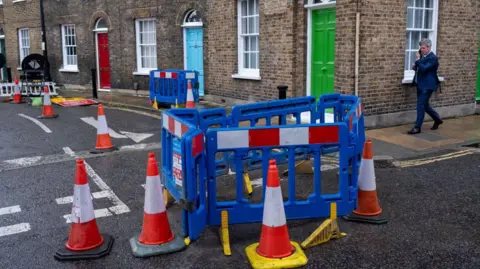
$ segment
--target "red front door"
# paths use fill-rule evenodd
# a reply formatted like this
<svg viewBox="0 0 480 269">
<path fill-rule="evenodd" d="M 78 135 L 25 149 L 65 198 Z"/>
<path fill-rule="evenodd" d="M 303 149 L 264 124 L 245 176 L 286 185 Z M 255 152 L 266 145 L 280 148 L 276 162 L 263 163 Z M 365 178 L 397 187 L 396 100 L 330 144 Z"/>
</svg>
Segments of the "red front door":
<svg viewBox="0 0 480 269">
<path fill-rule="evenodd" d="M 99 33 L 98 36 L 98 53 L 99 75 L 99 80 L 100 88 L 103 89 L 110 89 L 111 87 L 111 79 L 109 58 L 108 37 L 108 33 Z"/>
</svg>

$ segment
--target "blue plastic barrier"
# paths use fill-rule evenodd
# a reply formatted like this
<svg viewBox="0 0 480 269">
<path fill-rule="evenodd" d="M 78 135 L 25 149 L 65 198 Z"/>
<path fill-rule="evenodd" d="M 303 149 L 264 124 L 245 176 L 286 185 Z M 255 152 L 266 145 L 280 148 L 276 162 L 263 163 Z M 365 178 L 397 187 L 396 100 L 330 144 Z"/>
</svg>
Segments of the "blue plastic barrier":
<svg viewBox="0 0 480 269">
<path fill-rule="evenodd" d="M 284 204 L 287 219 L 323 218 L 329 216 L 331 203 L 335 201 L 339 217 L 346 215 L 356 208 L 358 171 L 365 140 L 364 118 L 360 99 L 354 96 L 333 94 L 322 96 L 316 105 L 314 97 L 293 98 L 285 100 L 235 106 L 229 116 L 224 109 L 212 109 L 199 112 L 194 109 L 173 109 L 164 111 L 162 119 L 162 181 L 173 197 L 183 205 L 182 217 L 183 232 L 193 240 L 198 238 L 207 225 L 219 225 L 221 212 L 227 209 L 230 224 L 261 222 L 263 213 L 263 203 L 251 203 L 243 194 L 243 175 L 244 169 L 262 168 L 263 188 L 264 195 L 269 160 L 273 158 L 288 163 L 288 200 Z M 323 155 L 337 150 L 339 155 L 338 192 L 331 194 L 322 193 L 321 159 Z M 313 191 L 305 200 L 296 200 L 296 182 L 295 165 L 299 158 L 312 159 L 314 164 Z M 235 197 L 228 201 L 217 201 L 217 177 L 226 173 L 229 169 L 237 171 L 235 178 Z M 333 108 L 335 115 L 335 123 L 324 123 L 324 111 Z M 303 111 L 311 113 L 311 124 L 300 124 L 300 115 Z M 240 126 L 242 121 L 248 121 L 253 124 L 260 120 L 265 120 L 266 126 Z M 288 124 L 286 117 L 292 114 L 296 119 L 296 123 Z M 272 125 L 272 117 L 279 117 L 279 125 Z M 245 166 L 246 160 L 251 166 Z"/>
<path fill-rule="evenodd" d="M 186 104 L 188 80 L 192 85 L 192 90 L 195 102 L 197 103 L 199 99 L 198 87 L 194 87 L 198 82 L 198 72 L 196 71 L 182 70 L 168 69 L 166 70 L 154 70 L 150 72 L 149 84 L 150 94 L 150 100 L 153 102 L 156 96 L 157 102 L 163 103 L 174 104 L 178 103 L 179 105 Z"/>
</svg>

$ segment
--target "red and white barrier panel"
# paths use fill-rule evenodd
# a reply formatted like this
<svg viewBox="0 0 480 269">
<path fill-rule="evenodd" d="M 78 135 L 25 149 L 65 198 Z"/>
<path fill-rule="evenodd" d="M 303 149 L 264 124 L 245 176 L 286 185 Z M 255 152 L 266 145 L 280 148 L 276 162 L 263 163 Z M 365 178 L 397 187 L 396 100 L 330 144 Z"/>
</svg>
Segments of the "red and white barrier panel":
<svg viewBox="0 0 480 269">
<path fill-rule="evenodd" d="M 241 148 L 245 148 L 267 146 L 279 146 L 302 145 L 316 144 L 339 143 L 339 126 L 313 126 L 309 127 L 285 128 L 254 129 L 252 130 L 233 130 L 217 131 L 217 148 L 220 149 Z"/>
</svg>

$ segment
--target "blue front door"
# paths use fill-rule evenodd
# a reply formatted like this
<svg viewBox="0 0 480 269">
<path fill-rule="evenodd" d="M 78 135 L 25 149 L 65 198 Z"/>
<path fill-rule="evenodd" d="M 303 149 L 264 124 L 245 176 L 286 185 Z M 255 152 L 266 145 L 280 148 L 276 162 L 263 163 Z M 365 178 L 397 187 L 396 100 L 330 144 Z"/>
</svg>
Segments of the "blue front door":
<svg viewBox="0 0 480 269">
<path fill-rule="evenodd" d="M 203 28 L 186 28 L 186 65 L 185 69 L 189 70 L 198 71 L 199 75 L 199 95 L 204 97 L 204 81 L 203 58 Z"/>
</svg>

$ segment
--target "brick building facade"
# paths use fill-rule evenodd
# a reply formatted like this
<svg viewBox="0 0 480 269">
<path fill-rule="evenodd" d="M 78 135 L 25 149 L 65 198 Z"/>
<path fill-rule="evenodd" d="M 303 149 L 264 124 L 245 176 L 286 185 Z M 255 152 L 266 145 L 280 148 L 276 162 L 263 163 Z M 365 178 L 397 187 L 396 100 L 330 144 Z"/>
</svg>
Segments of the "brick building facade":
<svg viewBox="0 0 480 269">
<path fill-rule="evenodd" d="M 363 99 L 369 127 L 413 122 L 415 116 L 416 90 L 411 84 L 412 76 L 411 66 L 420 37 L 429 37 L 440 60 L 439 76 L 443 79 L 442 91 L 434 95 L 432 102 L 443 116 L 474 114 L 478 68 L 480 27 L 480 1 L 466 0 L 346 0 L 337 2 L 332 0 L 239 0 L 235 1 L 207 0 L 75 1 L 71 0 L 59 1 L 45 0 L 45 12 L 48 50 L 52 76 L 57 83 L 89 89 L 91 85 L 91 69 L 97 68 L 100 89 L 148 90 L 148 70 L 155 68 L 189 68 L 191 63 L 202 69 L 205 98 L 230 103 L 277 99 L 277 84 L 289 85 L 288 97 L 318 95 L 335 91 L 347 94 L 357 94 Z M 31 52 L 41 52 L 38 0 L 30 0 L 14 3 L 10 0 L 3 0 L 4 4 L 1 9 L 0 22 L 5 33 L 8 66 L 15 67 L 19 59 L 19 29 L 30 28 Z M 101 48 L 108 49 L 106 54 Z"/>
</svg>

